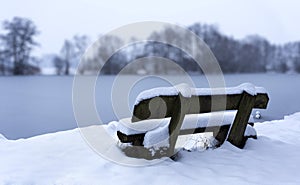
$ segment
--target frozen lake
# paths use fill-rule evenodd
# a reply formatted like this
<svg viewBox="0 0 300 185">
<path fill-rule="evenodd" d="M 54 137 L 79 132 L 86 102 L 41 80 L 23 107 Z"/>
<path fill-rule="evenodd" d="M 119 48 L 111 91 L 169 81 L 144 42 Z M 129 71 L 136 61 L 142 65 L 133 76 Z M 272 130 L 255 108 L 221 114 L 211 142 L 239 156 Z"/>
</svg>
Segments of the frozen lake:
<svg viewBox="0 0 300 185">
<path fill-rule="evenodd" d="M 72 108 L 72 89 L 73 77 L 41 76 L 31 76 L 27 77 L 0 77 L 0 133 L 10 139 L 24 138 L 47 133 L 71 129 L 77 127 Z M 261 111 L 263 118 L 258 121 L 279 119 L 286 115 L 300 111 L 300 75 L 266 74 L 245 74 L 241 75 L 225 75 L 226 86 L 236 86 L 242 83 L 249 82 L 259 86 L 265 87 L 269 93 L 270 100 L 268 109 Z M 97 82 L 96 89 L 96 106 L 102 121 L 106 123 L 117 119 L 112 107 L 111 98 L 111 90 L 115 77 L 113 76 L 101 76 Z M 147 78 L 137 82 L 127 96 L 124 90 L 124 95 L 116 98 L 129 98 L 129 103 L 128 107 L 132 107 L 136 96 L 143 90 L 160 86 L 168 86 L 169 82 L 156 78 Z M 192 76 L 193 81 L 197 87 L 208 87 L 208 84 L 204 76 Z M 184 82 L 180 76 L 167 77 L 172 78 L 175 82 L 180 83 Z M 121 83 L 118 89 L 119 94 L 123 94 L 122 90 L 129 84 Z M 125 82 L 138 77 L 132 76 L 126 76 L 122 78 Z M 121 117 L 130 116 L 129 111 L 121 113 Z"/>
</svg>

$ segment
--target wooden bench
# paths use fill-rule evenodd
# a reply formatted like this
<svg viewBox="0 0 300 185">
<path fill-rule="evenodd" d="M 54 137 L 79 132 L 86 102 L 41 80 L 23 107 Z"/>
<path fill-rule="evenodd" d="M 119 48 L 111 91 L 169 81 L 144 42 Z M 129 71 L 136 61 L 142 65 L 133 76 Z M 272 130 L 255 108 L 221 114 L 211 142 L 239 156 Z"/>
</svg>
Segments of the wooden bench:
<svg viewBox="0 0 300 185">
<path fill-rule="evenodd" d="M 252 92 L 248 90 L 249 84 L 247 84 L 232 88 L 227 88 L 223 91 L 218 91 L 214 94 L 214 90 L 206 89 L 196 89 L 197 93 L 191 94 L 191 96 L 185 96 L 180 92 L 176 93 L 149 93 L 145 97 L 147 98 L 139 98 L 134 107 L 132 119 L 131 117 L 132 124 L 144 120 L 155 119 L 170 118 L 168 129 L 169 133 L 169 146 L 154 155 L 146 148 L 143 145 L 144 138 L 146 133 L 130 134 L 123 133 L 120 131 L 117 132 L 117 136 L 122 143 L 130 143 L 133 145 L 123 148 L 126 155 L 133 157 L 150 159 L 157 158 L 164 156 L 172 157 L 175 153 L 175 146 L 178 136 L 182 135 L 207 132 L 213 132 L 213 136 L 218 140 L 220 145 L 227 139 L 230 143 L 239 148 L 243 148 L 246 142 L 249 137 L 256 138 L 256 135 L 244 136 L 245 131 L 253 108 L 266 109 L 269 99 L 268 94 L 261 88 L 252 86 Z M 181 129 L 185 115 L 190 114 L 196 114 L 207 113 L 227 110 L 237 110 L 233 123 L 217 126 L 213 126 L 197 127 L 189 129 Z M 164 92 L 168 91 L 167 89 L 163 89 L 160 91 Z M 169 90 L 174 92 L 174 88 Z M 160 89 L 155 89 L 159 92 Z"/>
</svg>

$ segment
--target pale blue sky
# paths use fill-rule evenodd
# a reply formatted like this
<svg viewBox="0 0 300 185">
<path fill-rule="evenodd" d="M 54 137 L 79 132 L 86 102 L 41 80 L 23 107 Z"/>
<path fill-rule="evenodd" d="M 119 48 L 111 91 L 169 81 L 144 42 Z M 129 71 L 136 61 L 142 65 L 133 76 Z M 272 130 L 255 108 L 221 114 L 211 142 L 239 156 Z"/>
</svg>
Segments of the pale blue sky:
<svg viewBox="0 0 300 185">
<path fill-rule="evenodd" d="M 283 43 L 291 41 L 300 40 L 300 3 L 296 0 L 213 0 L 188 0 L 177 2 L 174 0 L 153 0 L 149 1 L 133 0 L 120 1 L 114 0 L 105 1 L 93 0 L 53 0 L 49 1 L 35 0 L 10 0 L 6 1 L 2 0 L 0 8 L 0 21 L 10 19 L 14 16 L 20 16 L 29 18 L 33 20 L 41 32 L 37 39 L 41 43 L 41 47 L 36 51 L 37 54 L 58 52 L 65 38 L 70 38 L 75 34 L 86 34 L 95 39 L 99 34 L 104 33 L 123 25 L 139 21 L 160 21 L 174 23 L 186 26 L 196 22 L 209 23 L 217 24 L 222 32 L 236 38 L 242 38 L 246 35 L 253 34 L 258 34 L 264 36 L 273 43 Z"/>
</svg>

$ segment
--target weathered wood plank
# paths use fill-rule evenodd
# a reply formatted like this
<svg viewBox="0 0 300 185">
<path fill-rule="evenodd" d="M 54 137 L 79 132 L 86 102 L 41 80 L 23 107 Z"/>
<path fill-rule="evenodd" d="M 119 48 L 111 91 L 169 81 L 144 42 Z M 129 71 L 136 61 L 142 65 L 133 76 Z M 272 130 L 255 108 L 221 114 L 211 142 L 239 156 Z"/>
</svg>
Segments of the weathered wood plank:
<svg viewBox="0 0 300 185">
<path fill-rule="evenodd" d="M 245 132 L 252 109 L 254 107 L 255 103 L 256 97 L 251 95 L 246 92 L 245 91 L 242 95 L 242 98 L 239 105 L 238 111 L 236 115 L 229 134 L 227 140 L 232 144 L 237 147 L 242 148 L 244 147 L 246 140 L 245 142 L 244 132 Z"/>
<path fill-rule="evenodd" d="M 231 124 L 227 124 L 229 125 L 217 126 L 201 127 L 193 129 L 183 129 L 179 131 L 179 135 L 184 135 L 202 133 L 209 132 L 213 132 L 214 136 L 218 138 L 219 141 L 221 141 L 220 137 L 218 137 L 218 133 L 225 129 L 226 131 L 226 128 L 228 133 L 228 129 L 229 130 Z M 139 146 L 143 146 L 143 144 L 142 144 L 144 139 L 145 133 L 137 134 L 127 135 L 119 131 L 117 131 L 117 135 L 121 142 L 124 143 L 131 143 L 134 145 Z M 139 140 L 139 145 L 134 144 L 135 139 L 136 140 Z M 227 133 L 226 132 L 226 134 L 227 137 Z"/>
<path fill-rule="evenodd" d="M 269 101 L 269 98 L 267 93 L 260 93 L 255 96 L 255 100 L 254 107 L 252 108 L 266 109 Z"/>
<path fill-rule="evenodd" d="M 234 94 L 230 95 L 217 95 L 209 96 L 211 95 L 199 96 L 192 96 L 190 99 L 190 106 L 188 109 L 187 114 L 192 114 L 207 113 L 215 111 L 234 110 L 238 110 L 239 106 L 242 96 L 242 94 Z M 162 118 L 171 117 L 173 113 L 173 107 L 176 106 L 175 100 L 177 96 L 160 96 L 144 100 L 135 106 L 133 111 L 132 122 L 136 122 L 141 120 L 150 119 L 158 119 Z M 266 109 L 269 99 L 267 93 L 263 93 L 255 95 L 255 102 L 253 108 L 257 108 Z M 226 104 L 225 106 L 221 104 L 220 105 L 216 104 L 212 108 L 212 101 L 213 97 L 216 103 L 218 99 L 221 102 L 225 102 Z"/>
<path fill-rule="evenodd" d="M 137 146 L 143 146 L 143 144 L 145 133 L 139 134 L 137 134 L 127 135 L 119 131 L 117 131 L 117 135 L 121 142 L 124 143 L 132 143 L 132 145 Z"/>
<path fill-rule="evenodd" d="M 231 125 L 223 125 L 225 126 L 221 126 L 218 131 L 214 132 L 213 131 L 213 135 L 219 142 L 217 146 L 221 146 L 224 143 L 226 139 Z"/>
<path fill-rule="evenodd" d="M 197 128 L 193 129 L 184 129 L 180 130 L 180 131 L 179 135 L 183 135 L 194 134 L 199 133 L 210 132 L 217 133 L 223 126 L 224 128 L 227 127 L 229 128 L 230 127 L 230 123 L 229 125 L 218 126 L 202 127 Z"/>
<path fill-rule="evenodd" d="M 173 113 L 170 120 L 169 127 L 169 147 L 168 156 L 170 157 L 174 155 L 175 153 L 175 145 L 177 141 L 184 118 L 189 107 L 190 102 L 190 98 L 186 98 L 179 94 L 176 99 L 175 104 L 175 105 L 173 108 Z"/>
</svg>

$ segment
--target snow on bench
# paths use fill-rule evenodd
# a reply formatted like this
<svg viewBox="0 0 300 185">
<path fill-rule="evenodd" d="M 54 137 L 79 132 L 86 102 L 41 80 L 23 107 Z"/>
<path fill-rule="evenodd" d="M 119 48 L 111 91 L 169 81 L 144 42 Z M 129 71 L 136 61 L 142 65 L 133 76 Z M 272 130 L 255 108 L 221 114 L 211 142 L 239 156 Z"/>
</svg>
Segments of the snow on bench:
<svg viewBox="0 0 300 185">
<path fill-rule="evenodd" d="M 169 131 L 168 129 L 171 118 L 145 120 L 132 123 L 130 118 L 125 118 L 120 120 L 120 121 L 116 123 L 116 127 L 117 131 L 127 135 L 131 135 L 144 134 L 143 145 L 144 147 L 149 148 L 156 145 L 161 141 L 167 140 L 169 136 Z M 219 118 L 220 115 L 223 118 L 217 119 L 212 119 L 215 113 L 194 114 L 185 116 L 181 129 L 181 134 L 179 135 L 184 135 L 184 133 L 189 133 L 186 130 L 198 128 L 218 127 L 223 126 L 230 126 L 234 119 L 236 115 L 236 111 L 229 111 L 227 112 L 221 112 L 217 113 Z M 255 138 L 257 134 L 255 130 L 251 125 L 247 125 L 246 130 L 243 136 Z M 248 123 L 254 123 L 253 116 L 251 116 Z M 159 146 L 166 146 L 170 143 L 164 143 L 163 145 L 160 142 Z M 130 140 L 125 142 L 131 142 Z"/>
<path fill-rule="evenodd" d="M 117 133 L 118 137 L 122 143 L 130 143 L 134 146 L 139 146 L 139 148 L 130 147 L 125 149 L 125 153 L 132 156 L 137 157 L 149 158 L 148 152 L 147 148 L 153 146 L 153 143 L 160 143 L 159 146 L 168 146 L 165 152 L 160 149 L 158 157 L 165 155 L 172 156 L 175 152 L 175 146 L 178 136 L 182 135 L 207 132 L 213 132 L 214 137 L 219 141 L 220 145 L 227 139 L 232 144 L 240 148 L 243 148 L 248 138 L 251 137 L 256 138 L 256 131 L 248 125 L 252 108 L 266 109 L 269 99 L 265 89 L 261 87 L 256 87 L 250 83 L 246 83 L 236 87 L 208 89 L 210 88 L 191 88 L 185 84 L 181 84 L 174 87 L 164 87 L 151 89 L 140 93 L 135 102 L 132 119 L 128 118 L 120 121 L 119 130 Z M 224 112 L 224 117 L 219 113 Z M 231 110 L 238 110 L 233 112 Z M 204 113 L 211 113 L 206 115 Z"/>
<path fill-rule="evenodd" d="M 136 105 L 140 103 L 141 101 L 155 97 L 162 96 L 174 96 L 179 94 L 180 93 L 185 97 L 197 96 L 202 95 L 220 95 L 225 94 L 229 95 L 240 94 L 244 91 L 252 95 L 268 93 L 267 92 L 264 87 L 255 87 L 253 84 L 249 83 L 244 83 L 236 87 L 222 88 L 191 88 L 186 84 L 183 83 L 178 85 L 174 87 L 160 87 L 147 90 L 144 91 L 140 93 L 136 99 L 135 104 Z"/>
</svg>

